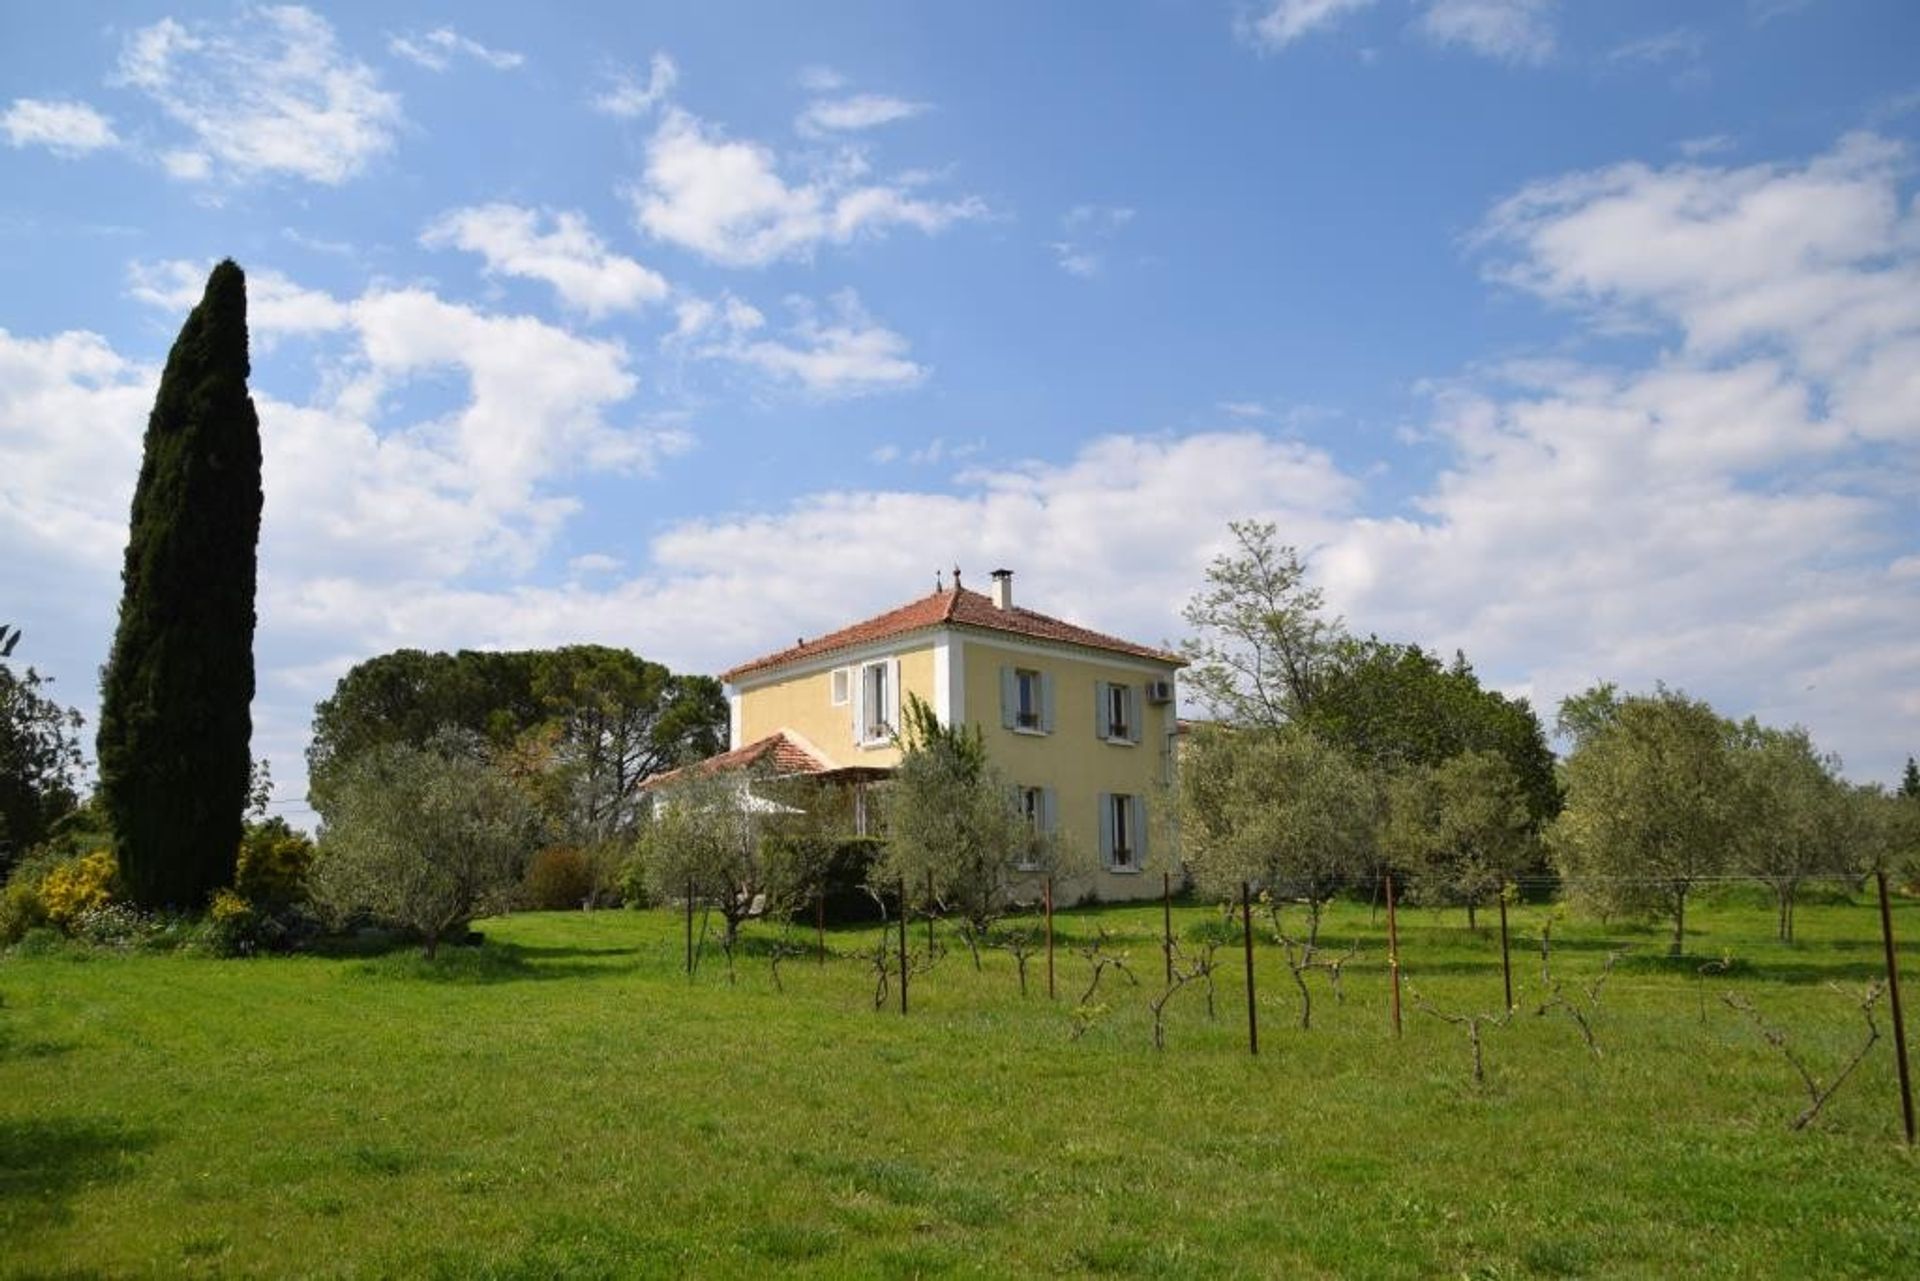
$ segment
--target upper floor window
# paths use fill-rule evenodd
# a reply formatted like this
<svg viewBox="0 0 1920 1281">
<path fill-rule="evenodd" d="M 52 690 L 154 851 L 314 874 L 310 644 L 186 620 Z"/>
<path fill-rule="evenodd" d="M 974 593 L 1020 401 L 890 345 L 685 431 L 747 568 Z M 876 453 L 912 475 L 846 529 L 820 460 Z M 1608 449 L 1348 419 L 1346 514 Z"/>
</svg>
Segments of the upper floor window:
<svg viewBox="0 0 1920 1281">
<path fill-rule="evenodd" d="M 882 659 L 861 664 L 857 670 L 854 705 L 855 740 L 862 746 L 876 746 L 891 742 L 899 722 L 899 664 L 897 659 Z"/>
<path fill-rule="evenodd" d="M 830 675 L 830 700 L 832 706 L 843 706 L 848 703 L 850 695 L 851 671 L 846 668 L 833 669 Z"/>
<path fill-rule="evenodd" d="M 1002 723 L 1004 727 L 1025 733 L 1051 733 L 1053 729 L 1053 678 L 1040 670 L 1008 666 L 1000 668 L 1001 682 Z"/>
<path fill-rule="evenodd" d="M 1095 693 L 1096 734 L 1100 738 L 1108 742 L 1135 743 L 1140 742 L 1140 731 L 1136 688 L 1130 684 L 1100 681 L 1096 682 Z"/>
</svg>

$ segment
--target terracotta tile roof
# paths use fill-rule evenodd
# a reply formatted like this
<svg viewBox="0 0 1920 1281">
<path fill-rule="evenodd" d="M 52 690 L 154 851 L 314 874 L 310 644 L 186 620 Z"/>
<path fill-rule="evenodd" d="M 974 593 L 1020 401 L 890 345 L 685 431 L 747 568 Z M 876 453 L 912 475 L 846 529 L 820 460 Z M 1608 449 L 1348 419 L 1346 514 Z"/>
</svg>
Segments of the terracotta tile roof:
<svg viewBox="0 0 1920 1281">
<path fill-rule="evenodd" d="M 1176 654 L 1137 644 L 1072 624 L 1022 607 L 999 609 L 986 594 L 962 588 L 939 591 L 842 629 L 753 660 L 721 674 L 721 680 L 731 683 L 743 677 L 815 657 L 946 624 L 1083 646 L 1183 667 L 1186 661 Z"/>
<path fill-rule="evenodd" d="M 762 765 L 778 776 L 824 773 L 836 768 L 817 748 L 796 732 L 784 729 L 742 747 L 707 758 L 688 766 L 654 775 L 641 782 L 637 790 L 649 791 L 672 782 L 690 773 L 698 775 L 747 769 Z"/>
</svg>

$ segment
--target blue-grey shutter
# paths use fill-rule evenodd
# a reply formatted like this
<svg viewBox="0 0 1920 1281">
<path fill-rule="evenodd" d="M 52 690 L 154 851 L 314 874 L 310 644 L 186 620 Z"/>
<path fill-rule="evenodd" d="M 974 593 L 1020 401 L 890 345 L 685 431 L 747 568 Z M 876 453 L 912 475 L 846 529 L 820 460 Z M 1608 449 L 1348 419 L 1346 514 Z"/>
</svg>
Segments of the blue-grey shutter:
<svg viewBox="0 0 1920 1281">
<path fill-rule="evenodd" d="M 1103 741 L 1108 737 L 1107 682 L 1096 680 L 1094 684 L 1094 708 L 1096 724 L 1096 736 Z"/>
<path fill-rule="evenodd" d="M 1041 788 L 1041 825 L 1044 833 L 1051 835 L 1057 832 L 1058 825 L 1057 804 L 1057 790 L 1052 788 Z"/>
<path fill-rule="evenodd" d="M 1127 722 L 1129 741 L 1137 745 L 1142 739 L 1145 704 L 1141 687 L 1130 684 L 1126 687 L 1127 715 Z"/>
<path fill-rule="evenodd" d="M 1040 728 L 1047 733 L 1052 733 L 1055 726 L 1055 702 L 1054 679 L 1050 674 L 1042 673 L 1038 676 L 1041 702 L 1040 711 L 1041 723 Z"/>
<path fill-rule="evenodd" d="M 1134 850 L 1134 866 L 1144 869 L 1147 863 L 1148 843 L 1145 800 L 1142 796 L 1135 794 L 1130 798 L 1132 835 Z"/>
<path fill-rule="evenodd" d="M 891 735 L 897 735 L 901 727 L 901 708 L 903 704 L 903 692 L 900 686 L 900 661 L 896 658 L 887 660 L 886 671 L 887 688 L 886 711 L 886 727 Z"/>
<path fill-rule="evenodd" d="M 1113 820 L 1113 794 L 1103 792 L 1098 794 L 1099 820 L 1099 848 L 1100 860 L 1103 867 L 1111 867 L 1113 862 L 1113 845 L 1114 841 Z"/>
<path fill-rule="evenodd" d="M 1010 665 L 1000 667 L 1000 682 L 1002 723 L 1004 728 L 1013 728 L 1017 725 L 1018 701 L 1017 673 Z"/>
</svg>

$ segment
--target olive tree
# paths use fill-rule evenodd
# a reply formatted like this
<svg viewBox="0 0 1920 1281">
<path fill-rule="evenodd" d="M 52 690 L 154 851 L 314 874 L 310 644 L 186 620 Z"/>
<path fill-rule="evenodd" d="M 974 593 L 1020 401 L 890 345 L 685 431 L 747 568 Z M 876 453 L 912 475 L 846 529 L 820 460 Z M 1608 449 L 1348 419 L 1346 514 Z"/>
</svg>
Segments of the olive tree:
<svg viewBox="0 0 1920 1281">
<path fill-rule="evenodd" d="M 943 725 L 925 701 L 910 695 L 903 711 L 902 758 L 881 797 L 887 839 L 874 873 L 880 890 L 900 885 L 911 896 L 930 886 L 936 904 L 955 912 L 976 967 L 980 965 L 980 946 L 995 923 L 1006 913 L 1018 885 L 1044 875 L 1070 874 L 1079 868 L 1073 847 L 1021 812 L 1018 790 L 990 764 L 979 728 Z"/>
<path fill-rule="evenodd" d="M 1491 901 L 1530 864 L 1535 843 L 1527 797 L 1511 765 L 1497 752 L 1464 752 L 1434 766 L 1410 768 L 1394 778 L 1388 788 L 1387 818 L 1382 831 L 1383 850 L 1392 862 L 1409 873 L 1411 896 L 1420 902 L 1466 906 L 1469 928 L 1476 928 L 1476 908 Z"/>
<path fill-rule="evenodd" d="M 1243 882 L 1262 885 L 1275 895 L 1303 901 L 1309 911 L 1309 950 L 1316 945 L 1322 909 L 1337 893 L 1366 877 L 1375 863 L 1378 791 L 1366 772 L 1309 733 L 1296 729 L 1237 729 L 1204 725 L 1191 736 L 1182 759 L 1179 780 L 1179 816 L 1185 859 L 1200 890 L 1225 898 Z"/>
<path fill-rule="evenodd" d="M 360 912 L 418 932 L 430 959 L 444 938 L 461 933 L 475 916 L 505 906 L 537 841 L 538 817 L 524 793 L 496 767 L 472 738 L 442 734 L 423 746 L 395 743 L 375 746 L 345 762 L 329 795 L 311 878 L 311 894 L 317 906 L 336 923 Z"/>
<path fill-rule="evenodd" d="M 785 807 L 755 793 L 754 784 L 763 777 L 755 770 L 722 772 L 693 770 L 652 792 L 652 814 L 638 837 L 648 891 L 654 901 L 701 900 L 720 912 L 724 925 L 722 945 L 730 961 L 742 925 L 764 902 L 767 868 L 762 846 L 768 820 Z"/>
<path fill-rule="evenodd" d="M 1704 703 L 1663 687 L 1653 694 L 1624 697 L 1582 737 L 1564 767 L 1566 806 L 1549 830 L 1549 851 L 1574 900 L 1606 912 L 1649 912 L 1672 920 L 1671 953 L 1683 952 L 1686 904 L 1696 884 L 1729 871 L 1741 832 L 1739 769 L 1735 751 L 1735 728 Z"/>
<path fill-rule="evenodd" d="M 1772 730 L 1748 721 L 1741 729 L 1741 835 L 1737 856 L 1739 870 L 1765 883 L 1774 892 L 1778 907 L 1777 937 L 1787 943 L 1794 939 L 1794 911 L 1799 890 L 1809 878 L 1852 871 L 1864 862 L 1861 803 L 1838 777 L 1839 759 L 1818 752 L 1804 729 Z"/>
</svg>

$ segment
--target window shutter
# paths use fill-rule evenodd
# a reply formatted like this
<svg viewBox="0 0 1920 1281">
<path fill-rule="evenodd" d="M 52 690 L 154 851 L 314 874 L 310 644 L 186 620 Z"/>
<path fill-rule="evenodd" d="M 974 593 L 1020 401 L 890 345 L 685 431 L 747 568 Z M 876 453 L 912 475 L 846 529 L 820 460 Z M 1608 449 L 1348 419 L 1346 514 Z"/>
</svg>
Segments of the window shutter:
<svg viewBox="0 0 1920 1281">
<path fill-rule="evenodd" d="M 1139 744 L 1142 737 L 1143 701 L 1139 687 L 1132 684 L 1125 686 L 1126 714 L 1126 721 L 1130 743 Z"/>
<path fill-rule="evenodd" d="M 1096 736 L 1103 741 L 1108 738 L 1108 683 L 1103 681 L 1095 681 L 1095 689 L 1094 706 L 1096 726 Z"/>
<path fill-rule="evenodd" d="M 849 701 L 851 709 L 851 730 L 854 743 L 858 745 L 866 741 L 866 684 L 864 667 L 855 666 L 849 669 L 849 677 L 851 685 Z"/>
<path fill-rule="evenodd" d="M 1054 677 L 1042 672 L 1039 677 L 1041 704 L 1040 713 L 1042 731 L 1048 733 L 1053 733 L 1055 720 L 1054 709 Z"/>
<path fill-rule="evenodd" d="M 1099 851 L 1101 866 L 1110 868 L 1113 863 L 1113 845 L 1114 841 L 1113 820 L 1113 794 L 1103 792 L 1098 794 L 1099 822 Z"/>
<path fill-rule="evenodd" d="M 900 685 L 900 665 L 898 659 L 888 659 L 886 663 L 886 727 L 894 734 L 898 734 L 901 726 L 900 711 L 904 699 Z"/>
<path fill-rule="evenodd" d="M 1058 826 L 1057 803 L 1057 790 L 1049 787 L 1041 789 L 1041 808 L 1042 830 L 1050 835 L 1056 832 Z"/>
<path fill-rule="evenodd" d="M 1014 668 L 1003 665 L 1000 669 L 1000 680 L 1002 723 L 1004 728 L 1014 728 L 1017 723 L 1018 701 L 1017 676 Z"/>
<path fill-rule="evenodd" d="M 1134 867 L 1144 869 L 1146 865 L 1148 854 L 1148 836 L 1146 824 L 1146 808 L 1143 796 L 1136 794 L 1130 798 L 1132 838 L 1134 849 Z"/>
</svg>

